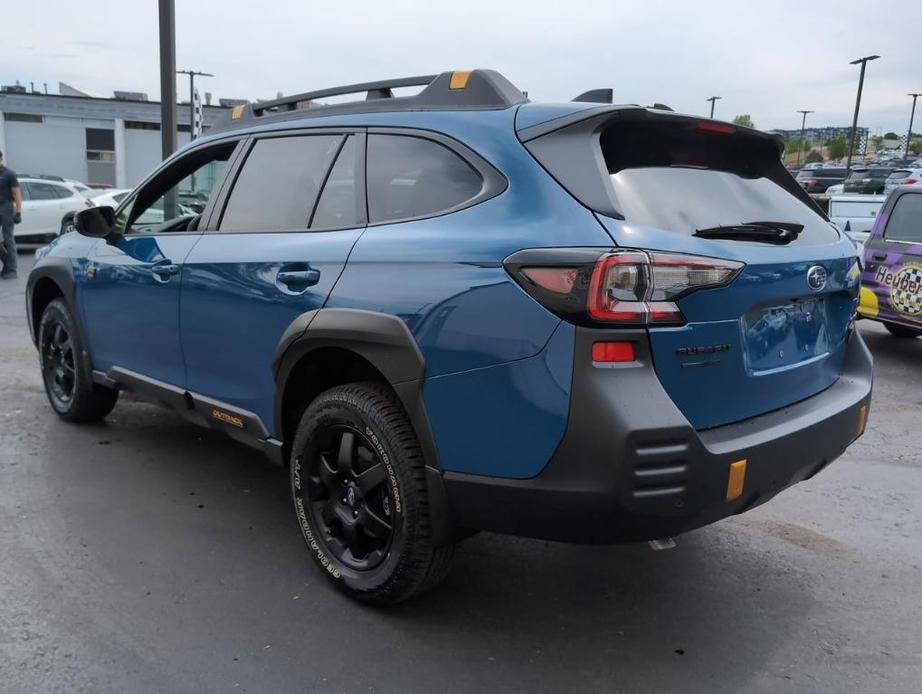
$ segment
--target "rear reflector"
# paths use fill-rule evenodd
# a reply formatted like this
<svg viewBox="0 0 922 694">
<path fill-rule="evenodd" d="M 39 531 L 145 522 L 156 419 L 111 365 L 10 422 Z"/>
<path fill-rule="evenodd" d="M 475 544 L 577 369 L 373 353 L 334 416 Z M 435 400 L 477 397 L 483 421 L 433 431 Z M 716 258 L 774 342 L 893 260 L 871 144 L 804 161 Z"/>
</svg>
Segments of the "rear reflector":
<svg viewBox="0 0 922 694">
<path fill-rule="evenodd" d="M 728 482 L 726 494 L 726 499 L 728 502 L 739 498 L 742 494 L 744 489 L 747 460 L 742 460 L 731 463 L 729 470 Z"/>
<path fill-rule="evenodd" d="M 592 346 L 592 360 L 595 362 L 631 362 L 635 360 L 634 346 L 632 342 L 619 341 L 617 342 L 595 342 Z"/>
</svg>

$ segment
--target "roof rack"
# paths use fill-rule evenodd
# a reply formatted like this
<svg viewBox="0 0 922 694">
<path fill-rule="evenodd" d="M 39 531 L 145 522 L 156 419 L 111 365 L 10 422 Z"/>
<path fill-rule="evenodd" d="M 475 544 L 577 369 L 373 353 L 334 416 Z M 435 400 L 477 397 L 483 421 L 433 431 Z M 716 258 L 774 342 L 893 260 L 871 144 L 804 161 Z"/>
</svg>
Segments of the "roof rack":
<svg viewBox="0 0 922 694">
<path fill-rule="evenodd" d="M 527 101 L 526 95 L 499 73 L 492 70 L 477 69 L 361 83 L 306 92 L 273 100 L 239 105 L 230 110 L 229 116 L 209 132 L 244 127 L 274 116 L 280 119 L 347 112 L 389 111 L 402 110 L 500 109 Z M 317 103 L 319 99 L 350 94 L 365 94 L 364 99 L 332 104 Z M 394 97 L 392 89 L 413 86 L 424 86 L 418 94 L 405 97 Z"/>
</svg>

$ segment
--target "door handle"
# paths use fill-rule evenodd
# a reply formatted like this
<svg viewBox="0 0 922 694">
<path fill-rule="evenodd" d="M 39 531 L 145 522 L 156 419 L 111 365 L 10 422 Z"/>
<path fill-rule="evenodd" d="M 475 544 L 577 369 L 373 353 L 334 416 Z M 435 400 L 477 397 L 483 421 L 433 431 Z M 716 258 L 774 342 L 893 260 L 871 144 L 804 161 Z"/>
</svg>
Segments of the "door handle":
<svg viewBox="0 0 922 694">
<path fill-rule="evenodd" d="M 151 267 L 151 270 L 157 280 L 163 282 L 168 281 L 170 277 L 178 274 L 180 270 L 180 266 L 171 262 L 170 260 L 164 260 Z"/>
<path fill-rule="evenodd" d="M 872 258 L 875 260 L 880 261 L 884 261 L 888 258 L 886 253 L 883 254 L 879 253 L 872 253 Z"/>
<path fill-rule="evenodd" d="M 296 270 L 280 271 L 277 276 L 277 281 L 293 291 L 302 291 L 309 287 L 317 284 L 320 279 L 320 270 L 310 269 L 305 270 Z"/>
</svg>

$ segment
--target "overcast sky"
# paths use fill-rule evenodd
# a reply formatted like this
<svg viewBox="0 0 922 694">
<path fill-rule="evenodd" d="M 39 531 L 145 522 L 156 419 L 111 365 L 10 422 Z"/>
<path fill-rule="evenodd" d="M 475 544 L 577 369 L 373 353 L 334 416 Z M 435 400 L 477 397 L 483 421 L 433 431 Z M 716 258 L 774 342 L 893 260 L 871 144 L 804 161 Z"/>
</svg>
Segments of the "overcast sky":
<svg viewBox="0 0 922 694">
<path fill-rule="evenodd" d="M 747 112 L 759 128 L 795 128 L 801 124 L 797 109 L 815 110 L 808 125 L 850 125 L 859 71 L 851 59 L 877 53 L 883 58 L 869 64 L 859 125 L 902 133 L 907 129 L 911 101 L 906 92 L 922 92 L 922 3 L 854 1 L 650 0 L 643 2 L 574 0 L 482 1 L 357 0 L 319 3 L 308 0 L 177 0 L 177 66 L 215 73 L 217 77 L 200 80 L 201 87 L 219 97 L 262 98 L 348 83 L 474 67 L 496 68 L 537 101 L 564 101 L 589 88 L 613 87 L 616 102 L 650 104 L 657 100 L 687 113 L 707 113 L 706 97 L 720 94 L 716 115 L 726 119 Z M 48 83 L 55 92 L 59 80 L 106 97 L 114 90 L 143 91 L 159 99 L 157 0 L 47 0 L 20 4 L 4 12 L 0 45 L 0 83 Z M 187 77 L 177 80 L 180 97 L 187 93 Z"/>
</svg>

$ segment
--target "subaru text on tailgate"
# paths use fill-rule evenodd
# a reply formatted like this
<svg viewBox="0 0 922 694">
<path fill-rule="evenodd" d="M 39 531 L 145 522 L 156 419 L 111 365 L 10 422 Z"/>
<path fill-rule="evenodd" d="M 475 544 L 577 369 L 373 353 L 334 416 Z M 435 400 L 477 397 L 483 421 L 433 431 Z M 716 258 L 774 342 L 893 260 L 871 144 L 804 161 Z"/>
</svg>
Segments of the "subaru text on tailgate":
<svg viewBox="0 0 922 694">
<path fill-rule="evenodd" d="M 782 165 L 780 140 L 757 131 L 656 108 L 610 105 L 597 89 L 568 104 L 536 105 L 497 72 L 474 70 L 354 85 L 235 107 L 224 125 L 172 156 L 115 209 L 100 206 L 77 216 L 78 233 L 57 238 L 35 264 L 27 288 L 28 312 L 51 408 L 75 423 L 104 419 L 124 389 L 171 406 L 188 419 L 224 432 L 289 467 L 295 515 L 311 555 L 329 580 L 355 598 L 379 604 L 405 600 L 442 580 L 457 541 L 478 529 L 585 544 L 663 539 L 744 511 L 823 469 L 863 433 L 871 395 L 872 359 L 854 325 L 860 275 L 853 244 L 833 227 Z M 358 93 L 358 101 L 325 105 L 324 98 Z M 393 97 L 393 88 L 423 86 L 416 96 Z M 180 203 L 195 197 L 201 209 Z"/>
</svg>

